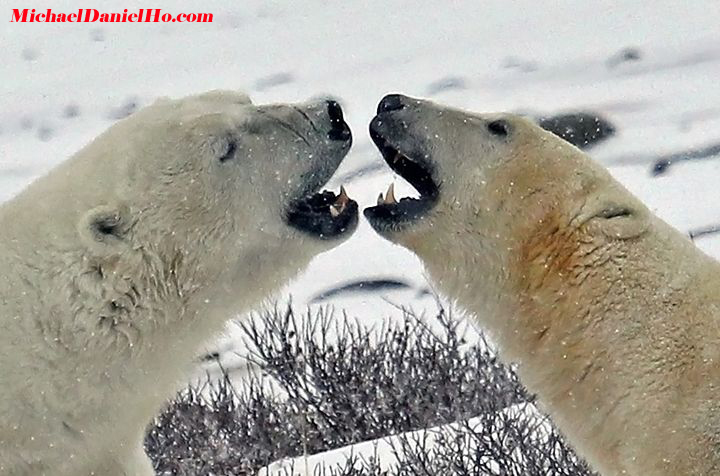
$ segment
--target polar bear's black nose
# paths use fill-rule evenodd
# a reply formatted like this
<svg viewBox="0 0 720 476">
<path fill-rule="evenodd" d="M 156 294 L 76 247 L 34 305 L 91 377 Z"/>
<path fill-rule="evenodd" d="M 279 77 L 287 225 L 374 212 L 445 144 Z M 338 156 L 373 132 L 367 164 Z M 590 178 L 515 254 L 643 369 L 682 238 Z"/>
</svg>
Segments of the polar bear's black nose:
<svg viewBox="0 0 720 476">
<path fill-rule="evenodd" d="M 406 105 L 407 97 L 400 94 L 389 94 L 384 97 L 380 102 L 377 109 L 377 114 L 384 112 L 389 112 L 403 109 Z"/>
<path fill-rule="evenodd" d="M 326 100 L 328 115 L 329 115 L 331 128 L 328 134 L 329 139 L 336 140 L 346 141 L 350 139 L 351 135 L 350 129 L 344 120 L 343 112 L 341 106 L 335 100 Z"/>
<path fill-rule="evenodd" d="M 342 109 L 339 103 L 333 100 L 327 100 L 327 105 L 328 113 L 332 122 L 342 122 L 344 118 L 343 115 Z"/>
</svg>

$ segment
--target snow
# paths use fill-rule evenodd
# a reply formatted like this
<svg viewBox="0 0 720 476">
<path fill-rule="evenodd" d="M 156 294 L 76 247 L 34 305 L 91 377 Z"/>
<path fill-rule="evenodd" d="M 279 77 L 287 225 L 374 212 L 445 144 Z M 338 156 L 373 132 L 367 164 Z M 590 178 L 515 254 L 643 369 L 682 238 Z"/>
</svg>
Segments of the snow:
<svg viewBox="0 0 720 476">
<path fill-rule="evenodd" d="M 400 196 L 412 189 L 384 167 L 366 132 L 378 101 L 387 92 L 402 92 L 477 111 L 507 110 L 534 113 L 550 113 L 584 108 L 604 114 L 619 127 L 618 135 L 590 152 L 658 215 L 684 232 L 720 223 L 720 160 L 679 162 L 658 178 L 649 173 L 658 156 L 720 144 L 720 1 L 678 2 L 674 0 L 610 2 L 501 0 L 442 2 L 423 0 L 411 2 L 371 0 L 356 2 L 246 0 L 242 2 L 157 0 L 152 5 L 136 0 L 102 2 L 102 11 L 158 7 L 172 13 L 212 12 L 215 20 L 209 24 L 26 24 L 9 22 L 10 6 L 3 4 L 0 39 L 0 200 L 6 200 L 89 141 L 123 114 L 160 96 L 178 96 L 215 88 L 244 89 L 257 103 L 302 100 L 321 94 L 341 99 L 356 143 L 330 186 L 337 190 L 341 179 L 369 167 L 368 171 L 344 182 L 350 195 L 366 206 L 394 180 Z M 304 308 L 315 296 L 339 284 L 361 279 L 402 279 L 411 288 L 337 296 L 323 302 L 371 323 L 398 313 L 393 303 L 433 311 L 434 300 L 421 292 L 429 286 L 420 262 L 410 253 L 377 237 L 363 220 L 351 241 L 319 257 L 276 297 Z M 236 326 L 230 325 L 220 348 L 224 362 L 236 362 L 243 348 Z M 89 7 L 79 0 L 37 1 L 31 6 L 39 11 L 50 6 L 57 12 Z M 720 234 L 696 239 L 697 247 L 720 258 Z M 617 62 L 624 48 L 637 48 L 639 61 Z"/>
<path fill-rule="evenodd" d="M 323 469 L 342 467 L 355 456 L 362 461 L 376 460 L 381 471 L 390 471 L 402 463 L 404 444 L 414 446 L 419 444 L 431 455 L 437 446 L 445 441 L 452 440 L 463 434 L 468 442 L 462 446 L 468 449 L 473 448 L 472 440 L 463 429 L 462 424 L 455 423 L 373 440 L 351 445 L 315 455 L 284 459 L 273 463 L 259 470 L 257 476 L 303 476 L 322 474 Z M 551 430 L 548 420 L 530 404 L 517 404 L 504 409 L 498 417 L 535 422 L 534 434 L 539 438 L 546 438 Z M 469 419 L 466 426 L 481 435 L 481 426 L 484 422 L 479 419 Z"/>
</svg>

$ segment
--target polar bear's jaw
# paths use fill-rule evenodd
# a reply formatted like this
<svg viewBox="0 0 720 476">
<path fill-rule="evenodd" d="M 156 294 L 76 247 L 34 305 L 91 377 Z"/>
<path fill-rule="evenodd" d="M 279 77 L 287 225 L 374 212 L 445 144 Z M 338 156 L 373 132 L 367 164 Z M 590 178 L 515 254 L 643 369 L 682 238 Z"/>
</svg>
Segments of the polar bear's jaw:
<svg viewBox="0 0 720 476">
<path fill-rule="evenodd" d="M 311 195 L 295 201 L 291 204 L 286 214 L 285 220 L 289 225 L 305 234 L 318 239 L 327 240 L 340 238 L 350 234 L 356 228 L 358 221 L 358 204 L 350 198 L 342 186 L 338 196 L 330 191 L 325 191 Z"/>
<path fill-rule="evenodd" d="M 420 194 L 419 198 L 405 197 L 396 202 L 393 186 L 389 188 L 385 196 L 381 193 L 375 206 L 364 209 L 364 213 L 373 228 L 380 233 L 392 230 L 396 231 L 411 225 L 425 216 L 439 202 L 440 188 L 436 179 L 435 167 L 429 159 L 429 155 L 421 139 L 409 137 L 404 129 L 395 125 L 391 117 L 381 110 L 370 124 L 370 135 L 389 167 L 413 186 Z"/>
</svg>

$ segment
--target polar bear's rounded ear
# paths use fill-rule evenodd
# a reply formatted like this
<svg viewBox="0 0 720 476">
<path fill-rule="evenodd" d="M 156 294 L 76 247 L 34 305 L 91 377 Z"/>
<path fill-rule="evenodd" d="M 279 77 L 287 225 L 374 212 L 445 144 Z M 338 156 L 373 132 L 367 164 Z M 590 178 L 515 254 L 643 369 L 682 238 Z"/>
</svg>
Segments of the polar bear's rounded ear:
<svg viewBox="0 0 720 476">
<path fill-rule="evenodd" d="M 114 206 L 104 205 L 92 209 L 83 215 L 78 225 L 78 231 L 83 242 L 92 249 L 103 253 L 119 251 L 125 248 L 127 244 L 125 239 L 130 227 L 129 210 L 123 206 Z"/>
<path fill-rule="evenodd" d="M 585 204 L 578 218 L 581 224 L 589 231 L 596 231 L 612 239 L 630 239 L 641 235 L 649 229 L 650 219 L 648 210 L 643 206 L 632 199 L 628 200 L 619 200 L 601 196 L 590 198 Z"/>
</svg>

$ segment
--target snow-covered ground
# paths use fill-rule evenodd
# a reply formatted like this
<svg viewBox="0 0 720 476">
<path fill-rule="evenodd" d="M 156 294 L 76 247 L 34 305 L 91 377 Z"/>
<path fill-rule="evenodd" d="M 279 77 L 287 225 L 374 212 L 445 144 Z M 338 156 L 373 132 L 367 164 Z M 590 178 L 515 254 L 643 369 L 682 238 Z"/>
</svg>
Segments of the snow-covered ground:
<svg viewBox="0 0 720 476">
<path fill-rule="evenodd" d="M 403 464 L 403 459 L 407 457 L 404 450 L 408 447 L 421 446 L 425 452 L 432 453 L 440 445 L 453 440 L 455 447 L 462 447 L 469 451 L 475 447 L 467 429 L 482 434 L 481 425 L 494 422 L 477 418 L 461 423 L 456 423 L 382 438 L 351 445 L 315 455 L 284 459 L 273 463 L 259 470 L 257 476 L 305 476 L 321 474 L 323 469 L 342 468 L 354 458 L 358 458 L 359 462 L 375 460 L 380 471 L 392 471 Z M 533 404 L 525 403 L 511 406 L 498 413 L 497 419 L 523 420 L 534 428 L 534 438 L 546 440 L 552 429 L 546 417 L 537 411 Z M 516 449 L 515 459 L 522 462 L 523 455 Z M 465 438 L 462 443 L 457 442 L 457 438 Z"/>
<path fill-rule="evenodd" d="M 401 194 L 412 190 L 384 167 L 366 132 L 378 101 L 387 92 L 403 92 L 478 111 L 507 110 L 543 114 L 582 108 L 602 113 L 618 126 L 618 134 L 590 152 L 666 221 L 686 232 L 720 223 L 720 159 L 676 163 L 658 178 L 650 173 L 657 157 L 720 145 L 720 3 L 715 0 L 684 2 L 673 0 L 610 2 L 503 0 L 440 2 L 435 0 L 339 2 L 317 0 L 289 1 L 247 0 L 242 2 L 157 0 L 151 4 L 137 0 L 114 1 L 93 5 L 75 0 L 53 0 L 13 6 L 64 11 L 93 7 L 106 11 L 158 7 L 170 12 L 212 12 L 213 24 L 99 24 L 10 23 L 11 5 L 0 1 L 0 185 L 0 200 L 5 200 L 85 144 L 114 121 L 159 96 L 178 96 L 215 88 L 238 88 L 249 92 L 256 102 L 293 101 L 328 93 L 341 99 L 355 137 L 355 145 L 330 186 L 337 187 L 342 181 L 353 197 L 366 206 L 395 179 Z M 372 291 L 348 292 L 314 302 L 335 306 L 369 322 L 397 313 L 392 303 L 434 310 L 434 302 L 424 291 L 429 287 L 418 260 L 407 251 L 381 240 L 364 221 L 351 241 L 319 257 L 277 297 L 282 301 L 290 297 L 301 308 L 329 289 L 357 280 L 392 279 L 408 285 Z M 234 353 L 243 351 L 233 326 L 220 347 L 226 366 L 238 363 Z M 697 238 L 698 247 L 720 258 L 720 234 Z M 619 61 L 625 48 L 633 48 L 639 59 Z"/>
</svg>

